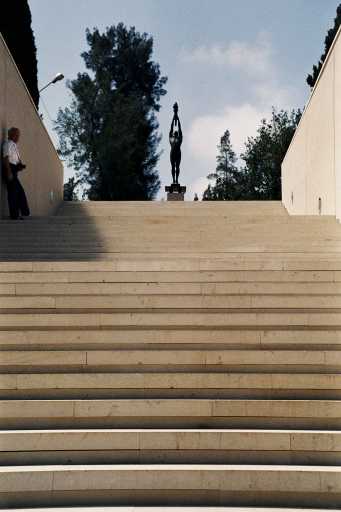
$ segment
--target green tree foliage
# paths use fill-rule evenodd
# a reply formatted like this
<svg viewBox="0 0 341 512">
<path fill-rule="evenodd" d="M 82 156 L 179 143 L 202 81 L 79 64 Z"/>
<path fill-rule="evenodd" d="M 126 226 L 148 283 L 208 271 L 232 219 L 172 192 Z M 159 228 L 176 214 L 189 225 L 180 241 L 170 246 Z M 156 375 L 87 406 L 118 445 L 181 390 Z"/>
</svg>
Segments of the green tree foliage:
<svg viewBox="0 0 341 512">
<path fill-rule="evenodd" d="M 39 97 L 37 73 L 37 62 L 35 41 L 33 32 L 31 27 L 32 19 L 30 9 L 27 0 L 12 0 L 1 2 L 0 31 L 10 51 L 37 108 L 39 104 Z"/>
<path fill-rule="evenodd" d="M 341 24 L 341 4 L 339 4 L 338 8 L 337 6 L 336 16 L 334 20 L 334 26 L 328 30 L 324 43 L 325 47 L 324 52 L 321 56 L 318 64 L 313 66 L 312 73 L 308 75 L 307 80 L 308 85 L 312 88 L 314 87 L 317 80 L 322 67 L 327 55 Z"/>
<path fill-rule="evenodd" d="M 245 150 L 241 157 L 243 164 L 237 168 L 235 156 L 231 146 L 228 131 L 224 134 L 219 147 L 219 154 L 217 158 L 217 170 L 215 174 L 208 175 L 208 179 L 214 180 L 214 184 L 210 185 L 204 193 L 203 199 L 210 200 L 281 200 L 281 165 L 301 117 L 301 110 L 289 112 L 283 110 L 278 112 L 273 108 L 271 119 L 267 121 L 263 119 L 255 137 L 248 138 L 245 146 Z"/>
<path fill-rule="evenodd" d="M 270 121 L 262 120 L 256 136 L 247 140 L 245 151 L 241 156 L 245 164 L 243 171 L 245 173 L 244 188 L 244 197 L 250 195 L 249 199 L 270 200 L 281 200 L 281 165 L 293 137 L 302 114 L 300 110 L 289 112 L 283 110 L 278 112 L 273 109 Z"/>
<path fill-rule="evenodd" d="M 79 184 L 80 183 L 74 179 L 76 178 L 72 177 L 65 183 L 64 184 L 64 195 L 63 197 L 64 201 L 75 201 L 79 199 L 75 190 Z"/>
<path fill-rule="evenodd" d="M 137 32 L 134 27 L 128 29 L 121 23 L 109 28 L 102 35 L 96 28 L 92 32 L 87 30 L 86 36 L 89 49 L 81 55 L 89 72 L 79 73 L 76 79 L 67 84 L 73 95 L 71 106 L 58 112 L 56 127 L 60 140 L 60 153 L 77 172 L 77 176 L 88 189 L 88 199 L 93 200 L 148 200 L 154 198 L 160 186 L 158 174 L 156 166 L 160 155 L 157 150 L 160 139 L 156 114 L 160 108 L 159 100 L 166 92 L 164 88 L 167 78 L 161 76 L 159 65 L 152 61 L 153 39 L 148 35 Z"/>
<path fill-rule="evenodd" d="M 226 200 L 231 199 L 231 193 L 235 188 L 238 171 L 236 166 L 237 158 L 232 146 L 230 139 L 230 134 L 227 129 L 221 138 L 220 143 L 218 146 L 218 151 L 216 171 L 208 175 L 208 179 L 214 182 L 214 186 L 209 185 L 203 196 L 203 200 Z"/>
</svg>

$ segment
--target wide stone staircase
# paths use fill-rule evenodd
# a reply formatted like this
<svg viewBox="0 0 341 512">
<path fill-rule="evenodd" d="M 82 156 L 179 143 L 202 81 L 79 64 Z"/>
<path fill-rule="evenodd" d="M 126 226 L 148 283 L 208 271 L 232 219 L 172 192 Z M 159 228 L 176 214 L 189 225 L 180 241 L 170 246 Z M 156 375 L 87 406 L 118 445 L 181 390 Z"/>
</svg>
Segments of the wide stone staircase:
<svg viewBox="0 0 341 512">
<path fill-rule="evenodd" d="M 0 220 L 0 508 L 120 505 L 166 505 L 341 508 L 341 226 L 331 217 L 289 217 L 280 203 L 162 203 L 97 203 L 65 203 L 55 217 L 17 221 Z"/>
</svg>

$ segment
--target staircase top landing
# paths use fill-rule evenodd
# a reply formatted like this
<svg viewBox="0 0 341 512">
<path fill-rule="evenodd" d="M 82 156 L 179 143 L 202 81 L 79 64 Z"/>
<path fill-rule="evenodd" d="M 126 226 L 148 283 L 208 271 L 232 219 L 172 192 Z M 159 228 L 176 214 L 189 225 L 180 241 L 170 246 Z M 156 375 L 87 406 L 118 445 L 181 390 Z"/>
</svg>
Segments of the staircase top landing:
<svg viewBox="0 0 341 512">
<path fill-rule="evenodd" d="M 271 201 L 241 201 L 237 202 L 225 201 L 183 202 L 147 201 L 127 201 L 123 202 L 119 201 L 108 202 L 96 201 L 76 201 L 74 202 L 64 202 L 58 211 L 58 215 L 69 216 L 81 216 L 85 214 L 92 216 L 123 215 L 159 215 L 170 214 L 195 215 L 199 214 L 201 215 L 220 216 L 225 214 L 234 216 L 255 215 L 288 216 L 287 212 L 280 201 L 275 202 Z"/>
</svg>

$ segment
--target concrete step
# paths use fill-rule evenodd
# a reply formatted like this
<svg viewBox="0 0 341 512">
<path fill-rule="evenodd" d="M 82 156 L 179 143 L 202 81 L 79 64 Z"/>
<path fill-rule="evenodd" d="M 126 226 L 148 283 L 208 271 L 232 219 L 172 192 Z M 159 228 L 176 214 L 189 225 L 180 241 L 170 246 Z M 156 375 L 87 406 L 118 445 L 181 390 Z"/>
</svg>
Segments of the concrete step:
<svg viewBox="0 0 341 512">
<path fill-rule="evenodd" d="M 0 220 L 1 234 L 2 239 L 6 234 L 14 241 L 16 231 L 21 238 L 32 234 L 34 242 L 37 234 L 44 233 L 49 238 L 57 237 L 61 239 L 69 239 L 72 233 L 85 240 L 98 234 L 100 239 L 107 239 L 119 237 L 123 237 L 125 232 L 129 235 L 135 234 L 140 238 L 152 233 L 156 238 L 151 242 L 156 242 L 158 238 L 164 239 L 164 228 L 173 231 L 169 234 L 172 239 L 180 239 L 188 236 L 190 240 L 199 237 L 203 242 L 213 239 L 215 234 L 212 230 L 214 226 L 223 234 L 228 234 L 234 242 L 238 239 L 238 228 L 242 239 L 249 235 L 251 241 L 257 235 L 263 234 L 266 241 L 272 234 L 276 240 L 281 240 L 278 229 L 284 229 L 282 240 L 294 240 L 301 233 L 304 240 L 312 239 L 316 241 L 324 239 L 330 241 L 340 239 L 340 228 L 337 222 L 331 223 L 302 222 L 289 220 L 281 221 L 277 219 L 266 220 L 259 218 L 244 221 L 227 219 L 213 219 L 209 222 L 205 219 L 200 217 L 190 220 L 182 219 L 182 225 L 180 230 L 176 219 L 161 219 L 135 216 L 130 221 L 124 218 L 108 218 L 87 222 L 70 219 L 66 222 L 59 221 L 46 223 L 22 223 L 18 226 L 10 224 L 4 225 Z M 144 232 L 139 231 L 143 226 Z"/>
<path fill-rule="evenodd" d="M 99 282 L 63 283 L 58 282 L 38 283 L 4 283 L 0 281 L 0 300 L 4 300 L 1 295 L 14 295 L 18 297 L 29 296 L 78 296 L 82 295 L 91 296 L 130 296 L 143 297 L 147 295 L 151 295 L 167 297 L 172 296 L 186 296 L 190 295 L 201 296 L 216 296 L 224 301 L 226 296 L 238 297 L 250 296 L 254 299 L 266 296 L 272 297 L 277 296 L 293 296 L 308 297 L 314 296 L 321 297 L 328 296 L 327 299 L 334 300 L 341 295 L 341 283 L 331 282 L 315 282 L 311 283 L 301 282 L 290 283 L 286 282 L 227 282 L 223 283 L 215 282 L 210 283 L 190 282 L 153 282 L 130 283 L 112 282 L 103 283 Z"/>
<path fill-rule="evenodd" d="M 190 211 L 176 211 L 174 216 L 170 210 L 158 213 L 154 213 L 146 211 L 135 212 L 135 216 L 125 212 L 117 212 L 113 213 L 102 211 L 99 215 L 82 215 L 76 216 L 71 213 L 63 216 L 52 216 L 47 218 L 37 217 L 26 219 L 28 222 L 13 222 L 9 219 L 0 220 L 0 226 L 5 230 L 12 231 L 15 227 L 19 230 L 30 229 L 35 229 L 67 225 L 83 227 L 87 225 L 102 226 L 116 226 L 121 229 L 124 225 L 130 228 L 139 223 L 144 222 L 146 226 L 150 226 L 156 229 L 161 225 L 169 224 L 179 228 L 179 217 L 181 217 L 182 226 L 196 225 L 205 226 L 217 225 L 230 227 L 239 225 L 243 226 L 256 225 L 254 226 L 269 225 L 287 225 L 296 228 L 305 225 L 310 227 L 314 230 L 324 226 L 328 229 L 337 229 L 338 224 L 335 217 L 321 216 L 322 217 L 310 216 L 304 216 L 300 217 L 263 214 L 255 215 L 250 214 L 241 216 L 235 214 L 227 215 L 222 212 L 211 211 L 209 215 L 205 215 L 205 211 L 198 211 L 193 215 L 189 215 Z"/>
<path fill-rule="evenodd" d="M 341 400 L 341 375 L 332 373 L 314 373 L 294 374 L 288 368 L 286 373 L 279 372 L 270 374 L 253 371 L 255 373 L 212 373 L 207 370 L 203 372 L 179 373 L 166 371 L 160 372 L 155 371 L 151 373 L 145 368 L 142 372 L 129 370 L 124 373 L 104 373 L 100 371 L 89 373 L 64 373 L 36 373 L 32 370 L 27 373 L 12 373 L 0 375 L 0 398 L 4 400 L 15 399 L 68 399 L 93 398 L 97 399 L 114 398 L 187 398 L 276 399 L 318 399 Z"/>
<path fill-rule="evenodd" d="M 169 261 L 165 261 L 161 258 L 157 262 L 151 258 L 154 253 L 149 252 L 150 256 L 142 262 L 126 262 L 118 263 L 116 268 L 120 271 L 186 271 L 199 270 L 216 271 L 237 270 L 241 271 L 258 270 L 276 270 L 303 271 L 307 270 L 314 271 L 341 271 L 340 257 L 337 261 L 329 259 L 329 252 L 326 258 L 293 261 L 268 260 L 264 257 L 262 263 L 255 261 L 248 262 L 243 260 L 242 255 L 239 260 L 229 261 L 219 261 L 218 259 L 202 263 L 192 262 L 177 262 L 175 257 L 179 254 L 166 248 L 163 252 L 167 252 L 173 256 Z M 63 267 L 66 268 L 67 264 L 73 265 L 91 262 L 101 265 L 110 264 L 117 261 L 117 251 L 107 252 L 65 252 L 61 254 L 41 252 L 33 252 L 25 253 L 18 251 L 14 256 L 6 255 L 0 255 L 0 263 L 34 263 L 38 261 L 45 263 L 53 264 L 63 262 Z M 136 253 L 135 247 L 131 253 Z M 200 256 L 200 249 L 196 252 Z M 148 251 L 144 256 L 148 255 Z M 223 253 L 215 253 L 218 255 Z"/>
<path fill-rule="evenodd" d="M 152 369 L 156 371 L 179 371 L 188 369 L 199 372 L 204 370 L 220 372 L 231 371 L 238 371 L 238 368 L 253 368 L 258 372 L 280 371 L 282 367 L 288 367 L 288 371 L 294 371 L 296 366 L 301 370 L 332 372 L 332 368 L 339 370 L 341 366 L 341 350 L 301 350 L 297 348 L 289 350 L 259 349 L 251 349 L 247 347 L 240 350 L 232 349 L 227 350 L 189 349 L 181 349 L 177 347 L 172 350 L 162 349 L 153 350 L 149 348 L 142 350 L 131 349 L 121 350 L 48 350 L 34 350 L 0 351 L 0 372 L 17 371 L 29 371 L 32 367 L 36 370 L 63 371 L 63 369 L 74 369 L 119 371 L 124 370 L 148 371 Z"/>
<path fill-rule="evenodd" d="M 341 400 L 304 400 L 218 399 L 149 398 L 151 399 L 114 399 L 24 400 L 0 400 L 0 429 L 73 428 L 210 428 L 214 427 L 225 428 L 271 428 L 323 430 L 339 430 L 341 426 Z"/>
<path fill-rule="evenodd" d="M 103 211 L 111 211 L 120 214 L 124 211 L 135 216 L 139 214 L 143 211 L 153 212 L 157 214 L 168 211 L 173 215 L 179 214 L 186 215 L 197 215 L 200 210 L 206 214 L 220 215 L 224 212 L 229 213 L 233 212 L 239 216 L 254 214 L 260 215 L 266 213 L 287 216 L 289 215 L 280 201 L 266 201 L 262 202 L 256 201 L 242 201 L 234 202 L 218 201 L 213 203 L 205 202 L 199 202 L 195 203 L 189 202 L 184 202 L 178 205 L 174 205 L 168 202 L 151 201 L 133 201 L 129 202 L 121 201 L 114 201 L 110 202 L 106 201 L 78 201 L 74 202 L 64 202 L 58 210 L 58 215 L 68 214 L 72 213 L 82 215 L 89 210 L 93 214 Z"/>
<path fill-rule="evenodd" d="M 173 329 L 169 329 L 127 328 L 121 329 L 117 327 L 97 329 L 75 329 L 65 328 L 61 330 L 42 327 L 34 330 L 26 329 L 16 329 L 13 324 L 8 329 L 0 329 L 0 350 L 43 350 L 47 348 L 57 350 L 72 350 L 87 349 L 91 350 L 108 349 L 160 349 L 164 350 L 168 348 L 172 350 L 197 349 L 211 350 L 215 348 L 219 350 L 235 348 L 243 350 L 248 348 L 263 349 L 301 349 L 314 351 L 319 350 L 341 350 L 341 328 L 328 326 L 311 330 L 298 329 L 293 327 L 283 328 L 249 329 L 221 328 L 217 330 L 205 327 L 199 329 L 193 328 L 181 328 L 177 326 Z"/>
<path fill-rule="evenodd" d="M 155 294 L 146 294 L 142 295 L 134 294 L 93 295 L 89 293 L 85 295 L 59 295 L 55 294 L 51 295 L 4 295 L 0 296 L 0 309 L 6 310 L 13 309 L 21 310 L 38 308 L 39 309 L 76 310 L 123 310 L 156 310 L 196 310 L 235 310 L 252 309 L 273 311 L 277 309 L 294 311 L 302 309 L 307 310 L 311 309 L 316 310 L 341 309 L 341 294 L 334 295 L 268 294 L 261 295 L 255 294 L 195 294 L 187 295 L 165 294 L 161 295 Z"/>
<path fill-rule="evenodd" d="M 340 272 L 341 268 L 340 258 L 337 254 L 332 257 L 330 255 L 312 254 L 311 258 L 306 254 L 298 255 L 294 258 L 283 253 L 278 256 L 269 258 L 264 254 L 252 258 L 234 254 L 230 258 L 218 253 L 212 258 L 185 256 L 166 256 L 164 252 L 157 257 L 153 254 L 136 255 L 135 259 L 130 256 L 126 258 L 126 253 L 84 253 L 81 260 L 79 255 L 72 253 L 65 253 L 62 258 L 56 255 L 56 261 L 48 261 L 39 260 L 39 254 L 31 254 L 26 255 L 22 252 L 11 257 L 8 261 L 0 261 L 0 272 L 65 272 L 92 272 L 96 271 L 109 272 L 115 271 L 120 272 L 182 272 L 217 271 L 221 272 L 232 271 L 296 271 L 331 272 L 336 271 Z M 20 257 L 24 261 L 15 261 L 16 257 Z M 45 252 L 44 258 L 50 256 Z M 26 256 L 32 260 L 25 260 Z M 66 259 L 70 257 L 70 262 Z"/>
<path fill-rule="evenodd" d="M 282 249 L 285 253 L 286 243 L 292 243 L 304 245 L 310 242 L 319 244 L 324 241 L 328 243 L 340 242 L 340 228 L 336 226 L 322 226 L 318 228 L 310 229 L 305 223 L 301 226 L 292 226 L 288 224 L 254 225 L 236 226 L 220 225 L 215 223 L 209 226 L 190 224 L 179 233 L 174 229 L 172 233 L 165 234 L 165 230 L 172 230 L 173 226 L 166 223 L 157 227 L 151 226 L 146 229 L 145 223 L 137 222 L 132 226 L 116 227 L 115 225 L 107 227 L 106 226 L 90 227 L 84 224 L 74 226 L 68 224 L 66 233 L 56 224 L 52 230 L 49 226 L 44 227 L 18 230 L 4 229 L 1 233 L 0 238 L 1 242 L 7 241 L 11 245 L 25 242 L 29 245 L 37 245 L 46 240 L 53 245 L 66 242 L 72 245 L 85 244 L 92 242 L 99 244 L 109 244 L 121 239 L 125 244 L 145 241 L 156 246 L 160 242 L 178 242 L 185 240 L 189 242 L 200 241 L 204 247 L 215 241 L 218 247 L 228 240 L 234 246 L 239 240 L 247 244 L 256 241 L 258 236 L 258 242 L 282 244 Z M 206 231 L 213 228 L 221 230 L 222 239 L 217 242 L 214 235 L 205 234 L 205 238 L 202 234 L 204 227 Z M 286 235 L 280 236 L 278 230 L 290 230 L 290 236 Z M 137 240 L 130 240 L 134 236 Z"/>
<path fill-rule="evenodd" d="M 145 231 L 141 235 L 151 232 L 162 236 L 162 228 L 172 229 L 173 237 L 198 234 L 204 231 L 208 239 L 212 239 L 215 232 L 211 230 L 215 225 L 219 230 L 229 233 L 232 238 L 236 238 L 239 226 L 242 236 L 249 232 L 253 236 L 256 232 L 264 234 L 266 239 L 272 233 L 278 240 L 279 236 L 278 229 L 284 229 L 283 238 L 290 240 L 289 230 L 294 237 L 297 233 L 302 233 L 304 238 L 311 238 L 317 234 L 319 239 L 331 236 L 339 237 L 340 233 L 340 227 L 336 221 L 316 220 L 284 218 L 268 218 L 260 216 L 254 218 L 248 217 L 244 218 L 230 217 L 215 217 L 207 218 L 200 216 L 189 219 L 181 219 L 182 226 L 179 230 L 179 217 L 175 218 L 164 216 L 157 217 L 143 215 L 133 217 L 115 216 L 81 218 L 71 217 L 52 218 L 44 222 L 28 222 L 17 224 L 0 220 L 1 236 L 8 234 L 12 236 L 17 231 L 19 235 L 44 233 L 48 236 L 54 234 L 59 237 L 69 238 L 71 231 L 86 236 L 92 236 L 98 233 L 106 237 L 122 235 L 125 228 L 128 234 L 138 233 L 138 228 L 143 226 Z M 198 233 L 190 233 L 192 228 Z"/>
<path fill-rule="evenodd" d="M 170 239 L 179 239 L 183 237 L 200 237 L 203 242 L 213 239 L 215 234 L 212 230 L 214 226 L 223 234 L 228 234 L 232 240 L 237 240 L 238 229 L 243 240 L 248 234 L 252 240 L 256 234 L 262 234 L 267 240 L 272 234 L 276 240 L 281 240 L 278 229 L 284 229 L 282 240 L 295 240 L 298 234 L 302 234 L 304 240 L 315 238 L 316 241 L 323 239 L 337 240 L 340 236 L 340 228 L 337 222 L 329 222 L 303 221 L 290 219 L 280 220 L 276 218 L 272 219 L 259 217 L 242 220 L 237 218 L 213 218 L 209 220 L 202 217 L 181 220 L 181 229 L 179 229 L 179 219 L 137 216 L 130 219 L 121 217 L 90 218 L 88 222 L 83 219 L 68 218 L 63 221 L 59 219 L 47 222 L 30 222 L 17 225 L 9 223 L 7 225 L 0 221 L 2 239 L 7 234 L 13 241 L 16 231 L 20 237 L 30 235 L 34 236 L 42 232 L 49 238 L 55 236 L 61 239 L 69 239 L 72 232 L 86 239 L 97 234 L 106 239 L 124 236 L 125 230 L 128 235 L 135 234 L 142 238 L 150 233 L 155 234 L 156 238 L 164 239 L 164 228 L 171 230 Z M 144 228 L 144 232 L 138 230 Z"/>
<path fill-rule="evenodd" d="M 258 215 L 246 214 L 242 216 L 234 213 L 226 214 L 223 212 L 212 211 L 207 215 L 204 211 L 192 212 L 184 210 L 174 211 L 167 210 L 159 212 L 136 210 L 134 215 L 126 211 L 118 212 L 113 212 L 103 210 L 94 212 L 88 212 L 84 215 L 76 215 L 71 211 L 62 216 L 38 217 L 25 218 L 25 222 L 19 222 L 13 221 L 8 218 L 0 219 L 0 226 L 4 229 L 10 230 L 17 226 L 20 229 L 32 229 L 45 228 L 50 225 L 52 226 L 73 225 L 81 226 L 90 225 L 100 226 L 108 224 L 122 228 L 123 225 L 130 227 L 137 223 L 143 222 L 155 228 L 163 224 L 168 224 L 173 226 L 179 228 L 180 217 L 183 225 L 201 225 L 206 226 L 215 224 L 231 226 L 239 224 L 243 226 L 253 224 L 257 226 L 262 223 L 272 225 L 276 224 L 298 226 L 306 225 L 316 229 L 322 226 L 329 228 L 337 227 L 337 222 L 335 217 L 323 216 L 319 218 L 312 216 L 293 217 L 277 215 L 264 212 Z"/>
<path fill-rule="evenodd" d="M 341 432 L 286 430 L 178 430 L 130 430 L 91 429 L 93 430 L 38 430 L 0 431 L 0 455 L 1 465 L 71 464 L 111 464 L 169 463 L 200 464 L 297 464 L 340 465 L 341 457 Z"/>
<path fill-rule="evenodd" d="M 30 259 L 30 255 L 34 255 L 34 261 L 43 260 L 48 256 L 53 256 L 58 260 L 76 259 L 82 256 L 90 261 L 95 257 L 100 259 L 102 255 L 112 255 L 113 260 L 118 253 L 136 253 L 143 250 L 146 255 L 151 257 L 158 251 L 169 254 L 175 255 L 195 252 L 199 255 L 207 252 L 212 244 L 215 244 L 215 252 L 219 254 L 240 253 L 242 256 L 252 252 L 266 255 L 276 252 L 283 255 L 295 252 L 304 254 L 308 257 L 317 252 L 326 259 L 331 252 L 339 255 L 341 251 L 341 241 L 327 242 L 323 240 L 319 243 L 313 244 L 311 240 L 304 243 L 299 242 L 277 243 L 271 239 L 266 243 L 259 245 L 258 237 L 247 245 L 240 240 L 235 243 L 223 240 L 217 244 L 213 241 L 204 244 L 199 240 L 190 241 L 186 238 L 176 241 L 166 238 L 155 243 L 149 243 L 147 239 L 138 240 L 131 238 L 128 242 L 118 238 L 110 242 L 97 243 L 92 239 L 85 243 L 56 242 L 56 245 L 42 241 L 36 244 L 30 244 L 22 241 L 11 245 L 7 244 L 1 248 L 1 258 L 6 258 L 12 261 Z M 209 269 L 228 270 L 236 267 L 230 266 Z M 304 265 L 293 269 L 305 269 Z M 255 269 L 265 268 L 259 265 Z M 340 270 L 340 264 L 334 270 Z M 319 266 L 312 270 L 320 270 Z M 236 269 L 244 268 L 237 265 Z M 322 271 L 329 269 L 321 267 Z M 182 270 L 178 266 L 175 270 Z M 254 269 L 251 265 L 250 270 Z"/>
<path fill-rule="evenodd" d="M 331 290 L 338 294 L 341 281 L 341 272 L 335 271 L 210 271 L 151 271 L 147 272 L 139 271 L 130 272 L 122 271 L 104 271 L 98 270 L 78 271 L 74 269 L 73 271 L 58 271 L 52 270 L 44 272 L 33 271 L 15 272 L 0 272 L 0 285 L 8 284 L 17 285 L 15 289 L 23 294 L 40 290 L 49 290 L 48 284 L 58 284 L 52 288 L 57 292 L 62 289 L 61 284 L 69 285 L 67 289 L 86 290 L 103 290 L 102 285 L 110 285 L 110 290 L 153 290 L 166 288 L 168 293 L 180 286 L 186 286 L 186 290 L 191 290 L 193 286 L 200 286 L 206 290 L 232 290 L 236 288 L 241 290 L 262 287 L 262 289 L 279 289 L 292 290 L 296 289 L 296 285 L 307 290 L 311 293 L 321 290 L 326 293 Z M 33 289 L 30 285 L 36 285 Z"/>
<path fill-rule="evenodd" d="M 81 219 L 68 219 L 64 221 L 60 219 L 46 223 L 22 223 L 18 225 L 0 223 L 0 240 L 7 238 L 12 242 L 16 241 L 16 233 L 20 240 L 25 240 L 35 242 L 41 234 L 49 240 L 72 240 L 72 236 L 79 240 L 87 240 L 92 239 L 96 241 L 123 239 L 125 234 L 129 237 L 135 235 L 138 240 L 152 235 L 151 243 L 155 243 L 159 240 L 165 240 L 165 230 L 169 231 L 170 240 L 179 240 L 185 238 L 192 240 L 201 240 L 203 244 L 214 239 L 214 228 L 221 232 L 223 236 L 228 238 L 235 243 L 238 239 L 238 231 L 240 235 L 240 239 L 247 243 L 248 240 L 255 240 L 256 236 L 260 236 L 262 241 L 275 240 L 283 245 L 285 251 L 285 241 L 292 241 L 299 242 L 302 236 L 301 241 L 336 241 L 340 239 L 340 227 L 337 222 L 331 223 L 319 223 L 315 221 L 293 222 L 288 220 L 282 221 L 274 220 L 269 221 L 259 218 L 243 222 L 226 219 L 222 220 L 217 218 L 209 222 L 199 218 L 189 222 L 182 221 L 182 227 L 180 231 L 177 222 L 165 218 L 161 220 L 146 217 L 140 218 L 136 217 L 130 220 L 122 218 L 115 219 L 107 218 L 85 221 Z M 282 238 L 278 232 L 282 230 Z"/>
<path fill-rule="evenodd" d="M 0 330 L 8 330 L 15 326 L 16 330 L 39 329 L 50 329 L 61 328 L 66 329 L 131 328 L 174 328 L 178 329 L 193 328 L 210 328 L 214 329 L 227 328 L 239 328 L 258 329 L 283 327 L 287 329 L 291 327 L 295 329 L 312 328 L 341 328 L 341 312 L 306 310 L 291 311 L 285 310 L 232 310 L 221 310 L 217 312 L 213 310 L 200 311 L 186 310 L 174 311 L 154 310 L 131 310 L 127 311 L 111 310 L 95 312 L 88 311 L 80 312 L 76 311 L 72 313 L 66 312 L 62 309 L 54 312 L 42 309 L 35 309 L 33 313 L 28 310 L 22 310 L 18 312 L 4 313 L 0 315 Z"/>
<path fill-rule="evenodd" d="M 326 259 L 311 259 L 306 262 L 300 260 L 285 262 L 274 260 L 253 261 L 249 262 L 243 261 L 242 251 L 240 261 L 209 261 L 202 264 L 176 261 L 176 256 L 180 253 L 177 247 L 164 246 L 161 251 L 168 254 L 170 258 L 168 261 L 152 260 L 156 249 L 147 247 L 145 253 L 146 260 L 134 263 L 125 261 L 117 265 L 119 270 L 128 271 L 180 271 L 203 270 L 216 270 L 220 271 L 229 270 L 310 270 L 320 271 L 335 270 L 341 271 L 340 256 L 338 261 L 329 260 L 326 252 Z M 32 262 L 41 261 L 55 263 L 61 262 L 72 263 L 82 262 L 109 263 L 116 260 L 119 254 L 115 248 L 100 248 L 99 252 L 92 248 L 78 251 L 67 248 L 59 251 L 51 250 L 45 250 L 46 246 L 40 249 L 36 249 L 25 252 L 15 247 L 12 251 L 0 253 L 0 262 L 4 263 L 11 262 Z M 140 248 L 133 246 L 125 248 L 124 255 L 128 251 L 135 254 Z M 296 247 L 291 248 L 308 255 L 309 251 Z M 199 257 L 203 248 L 195 247 L 191 250 L 196 250 Z M 335 254 L 341 254 L 339 249 L 332 248 Z M 272 252 L 275 248 L 269 248 L 268 255 Z M 222 250 L 216 253 L 220 254 L 227 253 Z M 263 254 L 267 253 L 268 249 L 264 248 Z M 256 248 L 250 247 L 248 250 L 252 251 Z"/>
<path fill-rule="evenodd" d="M 0 402 L 0 507 L 144 504 L 291 506 L 341 507 L 341 418 L 341 258 L 341 229 L 333 218 L 290 217 L 279 203 L 188 203 L 183 205 L 146 203 L 64 203 L 59 216 L 49 219 L 33 219 L 23 223 L 0 222 Z"/>
<path fill-rule="evenodd" d="M 68 508 L 70 507 L 37 508 L 33 509 L 37 512 L 198 512 L 198 507 L 181 506 L 167 507 L 160 507 L 154 506 L 150 507 L 136 506 L 116 506 L 112 507 L 108 506 L 102 507 L 76 507 Z M 264 508 L 252 507 L 251 508 L 245 507 L 210 507 L 200 506 L 200 512 L 264 512 Z M 267 512 L 302 512 L 302 509 L 266 507 Z M 320 508 L 318 509 L 310 509 L 304 508 L 305 512 L 327 512 L 327 509 Z M 20 508 L 20 512 L 32 512 L 32 509 L 26 509 Z M 2 509 L 7 512 L 13 511 L 13 509 Z"/>
<path fill-rule="evenodd" d="M 229 256 L 217 253 L 209 258 L 189 255 L 188 258 L 184 255 L 175 257 L 163 254 L 156 255 L 136 254 L 130 256 L 125 253 L 111 253 L 112 260 L 104 261 L 92 261 L 91 257 L 85 261 L 61 261 L 13 261 L 13 254 L 11 261 L 0 261 L 0 273 L 13 272 L 30 272 L 34 273 L 51 272 L 128 272 L 132 273 L 139 272 L 217 272 L 236 271 L 240 272 L 251 271 L 278 271 L 278 276 L 282 270 L 292 272 L 297 271 L 304 272 L 308 271 L 316 273 L 319 279 L 321 272 L 329 272 L 330 277 L 333 271 L 337 271 L 335 279 L 340 279 L 341 264 L 339 254 L 329 255 L 313 254 L 310 258 L 306 254 L 284 255 L 280 253 L 276 255 L 255 255 L 251 257 L 233 253 Z M 263 273 L 259 276 L 263 279 Z M 283 277 L 288 277 L 285 273 Z"/>
<path fill-rule="evenodd" d="M 215 221 L 210 223 L 200 221 L 188 223 L 184 222 L 180 232 L 174 222 L 159 222 L 156 226 L 154 220 L 135 218 L 130 224 L 121 219 L 116 222 L 107 219 L 100 222 L 59 222 L 42 225 L 38 224 L 15 226 L 11 225 L 5 226 L 0 222 L 0 241 L 7 240 L 13 245 L 16 241 L 38 243 L 42 236 L 52 243 L 56 241 L 63 242 L 63 241 L 85 243 L 91 240 L 97 243 L 114 241 L 118 239 L 126 242 L 133 241 L 128 239 L 134 235 L 138 241 L 145 240 L 156 245 L 158 241 L 168 240 L 164 231 L 172 231 L 168 235 L 168 239 L 174 241 L 187 240 L 191 241 L 200 240 L 204 246 L 215 240 L 219 246 L 222 241 L 214 237 L 214 229 L 219 231 L 224 239 L 229 239 L 234 245 L 239 239 L 246 244 L 250 241 L 254 242 L 259 237 L 259 242 L 266 243 L 273 241 L 282 245 L 283 252 L 285 252 L 285 244 L 290 242 L 303 243 L 313 242 L 318 243 L 325 242 L 336 242 L 340 240 L 340 227 L 337 223 L 333 224 L 314 224 L 305 222 L 300 224 L 293 224 L 289 222 L 263 222 L 259 221 L 247 223 L 232 223 Z M 279 231 L 284 232 L 281 237 Z"/>
<path fill-rule="evenodd" d="M 67 505 L 142 504 L 211 505 L 296 506 L 308 506 L 313 502 L 314 506 L 327 507 L 341 507 L 341 472 L 339 467 L 310 466 L 224 465 L 140 465 L 48 466 L 30 466 L 4 467 L 0 468 L 0 505 L 9 507 L 34 505 L 38 502 L 40 506 Z"/>
</svg>

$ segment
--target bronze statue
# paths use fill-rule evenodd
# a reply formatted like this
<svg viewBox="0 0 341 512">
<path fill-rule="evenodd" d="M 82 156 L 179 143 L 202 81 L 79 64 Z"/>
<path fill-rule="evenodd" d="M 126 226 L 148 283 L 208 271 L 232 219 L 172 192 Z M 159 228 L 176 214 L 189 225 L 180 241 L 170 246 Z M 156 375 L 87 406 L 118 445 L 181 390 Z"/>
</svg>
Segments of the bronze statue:
<svg viewBox="0 0 341 512">
<path fill-rule="evenodd" d="M 171 125 L 169 136 L 169 140 L 171 147 L 170 158 L 172 169 L 173 185 L 178 185 L 179 183 L 180 166 L 181 160 L 181 147 L 183 138 L 180 120 L 178 116 L 178 105 L 176 102 L 173 107 L 174 114 L 173 119 Z M 173 128 L 177 128 L 176 130 Z"/>
</svg>

